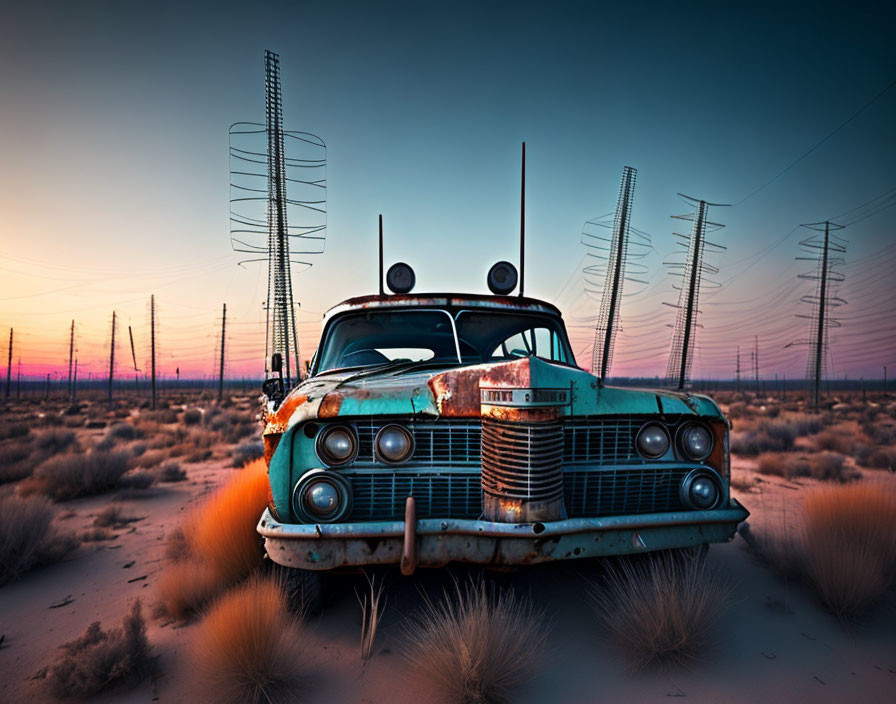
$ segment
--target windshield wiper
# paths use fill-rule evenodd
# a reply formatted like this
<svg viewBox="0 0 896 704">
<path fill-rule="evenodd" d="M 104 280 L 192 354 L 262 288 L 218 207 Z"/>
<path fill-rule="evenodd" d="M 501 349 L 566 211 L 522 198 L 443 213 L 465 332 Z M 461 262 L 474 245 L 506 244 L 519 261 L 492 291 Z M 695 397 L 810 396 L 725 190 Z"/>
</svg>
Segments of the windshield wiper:
<svg viewBox="0 0 896 704">
<path fill-rule="evenodd" d="M 336 386 L 336 388 L 356 379 L 361 378 L 399 367 L 416 364 L 414 362 L 404 359 L 397 359 L 370 367 L 365 367 L 363 370 L 349 376 L 339 382 Z"/>
</svg>

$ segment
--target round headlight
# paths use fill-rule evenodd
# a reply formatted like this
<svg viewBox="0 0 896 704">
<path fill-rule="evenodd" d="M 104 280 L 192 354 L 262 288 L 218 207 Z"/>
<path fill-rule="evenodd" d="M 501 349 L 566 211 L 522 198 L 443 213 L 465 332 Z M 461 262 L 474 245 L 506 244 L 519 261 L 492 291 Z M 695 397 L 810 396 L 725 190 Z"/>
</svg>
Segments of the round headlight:
<svg viewBox="0 0 896 704">
<path fill-rule="evenodd" d="M 664 427 L 657 423 L 647 423 L 642 427 L 638 433 L 636 441 L 638 452 L 643 456 L 650 459 L 655 459 L 660 457 L 666 453 L 670 445 L 669 436 Z"/>
<path fill-rule="evenodd" d="M 377 458 L 388 464 L 400 464 L 410 459 L 414 450 L 414 437 L 406 427 L 394 424 L 385 426 L 376 434 L 375 447 Z"/>
<path fill-rule="evenodd" d="M 705 425 L 697 423 L 689 423 L 682 428 L 680 435 L 680 446 L 682 451 L 689 459 L 696 460 L 702 460 L 709 456 L 713 447 L 713 438 L 711 432 Z"/>
<path fill-rule="evenodd" d="M 696 510 L 708 510 L 716 508 L 720 504 L 722 494 L 721 485 L 717 475 L 707 470 L 692 470 L 684 477 L 680 489 L 680 498 L 683 504 L 689 508 Z"/>
<path fill-rule="evenodd" d="M 339 502 L 339 492 L 332 484 L 326 481 L 317 481 L 312 483 L 305 489 L 303 497 L 307 508 L 312 512 L 322 516 L 326 516 L 332 513 L 338 508 Z"/>
<path fill-rule="evenodd" d="M 352 506 L 351 486 L 342 475 L 322 469 L 313 469 L 301 477 L 293 492 L 293 507 L 300 520 L 307 522 L 335 522 L 343 519 L 350 513 Z"/>
<path fill-rule="evenodd" d="M 324 428 L 318 435 L 316 443 L 316 451 L 322 461 L 331 466 L 338 466 L 346 464 L 354 460 L 357 453 L 357 443 L 354 434 L 351 429 L 345 426 L 336 425 Z"/>
</svg>

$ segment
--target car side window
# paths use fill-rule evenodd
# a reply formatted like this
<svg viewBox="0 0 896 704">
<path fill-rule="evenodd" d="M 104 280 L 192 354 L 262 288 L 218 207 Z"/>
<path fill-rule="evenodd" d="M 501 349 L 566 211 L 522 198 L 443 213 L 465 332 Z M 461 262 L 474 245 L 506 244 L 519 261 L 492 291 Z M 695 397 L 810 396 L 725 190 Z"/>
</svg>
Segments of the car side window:
<svg viewBox="0 0 896 704">
<path fill-rule="evenodd" d="M 567 362 L 566 356 L 555 332 L 545 327 L 538 327 L 517 332 L 504 340 L 495 348 L 490 356 L 490 361 L 513 359 L 532 355 L 553 361 Z"/>
</svg>

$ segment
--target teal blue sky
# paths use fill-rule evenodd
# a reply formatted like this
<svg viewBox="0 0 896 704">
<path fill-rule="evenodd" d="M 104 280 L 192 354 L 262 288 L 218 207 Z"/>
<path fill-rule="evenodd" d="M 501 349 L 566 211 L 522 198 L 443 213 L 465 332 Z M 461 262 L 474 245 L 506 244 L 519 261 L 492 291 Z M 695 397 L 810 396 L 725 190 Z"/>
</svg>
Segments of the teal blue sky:
<svg viewBox="0 0 896 704">
<path fill-rule="evenodd" d="M 896 80 L 893 4 L 627 3 L 380 3 L 152 4 L 36 2 L 3 8 L 0 23 L 0 145 L 5 166 L 0 172 L 0 263 L 7 275 L 0 289 L 0 325 L 18 325 L 37 350 L 62 343 L 69 319 L 80 320 L 85 359 L 101 364 L 101 342 L 112 308 L 142 327 L 146 298 L 155 291 L 166 308 L 170 346 L 199 374 L 213 357 L 215 316 L 225 300 L 235 318 L 233 373 L 255 371 L 264 279 L 260 268 L 239 269 L 229 244 L 227 130 L 232 121 L 263 119 L 263 50 L 280 53 L 286 127 L 318 133 L 328 144 L 328 242 L 312 269 L 294 278 L 306 351 L 314 347 L 320 311 L 349 296 L 376 290 L 376 215 L 385 216 L 387 261 L 406 260 L 417 270 L 418 290 L 485 291 L 484 273 L 496 259 L 516 259 L 519 222 L 519 148 L 527 141 L 527 293 L 560 303 L 569 320 L 579 361 L 587 367 L 595 302 L 582 295 L 582 222 L 613 209 L 623 165 L 639 169 L 633 223 L 653 237 L 648 290 L 629 289 L 616 356 L 617 374 L 664 374 L 674 291 L 661 261 L 674 250 L 672 214 L 688 212 L 677 192 L 735 206 L 712 212 L 726 227 L 713 238 L 729 248 L 717 262 L 722 290 L 706 289 L 695 376 L 732 376 L 739 344 L 746 369 L 755 335 L 759 336 L 761 374 L 803 374 L 806 348 L 784 346 L 806 334 L 798 299 L 811 291 L 798 281 L 798 224 L 837 216 L 896 188 L 896 88 L 892 88 L 767 187 L 743 200 L 836 129 Z M 877 210 L 874 203 L 846 218 L 873 214 L 849 227 L 842 329 L 831 332 L 832 372 L 839 376 L 880 376 L 882 364 L 892 364 L 896 208 Z M 49 370 L 61 356 L 54 351 L 31 357 Z"/>
</svg>

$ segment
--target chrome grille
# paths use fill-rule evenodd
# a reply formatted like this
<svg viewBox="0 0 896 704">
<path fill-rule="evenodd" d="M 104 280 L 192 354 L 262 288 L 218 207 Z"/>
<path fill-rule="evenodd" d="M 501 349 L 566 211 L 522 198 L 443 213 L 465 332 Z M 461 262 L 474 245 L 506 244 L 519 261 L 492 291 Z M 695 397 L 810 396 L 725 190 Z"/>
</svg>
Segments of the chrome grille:
<svg viewBox="0 0 896 704">
<path fill-rule="evenodd" d="M 564 464 L 590 464 L 609 465 L 634 462 L 643 462 L 642 458 L 636 454 L 634 443 L 635 435 L 645 420 L 632 418 L 613 418 L 592 421 L 578 420 L 567 421 L 564 425 Z"/>
<path fill-rule="evenodd" d="M 615 468 L 588 470 L 569 470 L 564 472 L 565 503 L 569 517 L 591 517 L 612 515 L 639 514 L 680 510 L 684 508 L 679 498 L 679 486 L 688 469 L 647 467 L 643 468 Z"/>
<path fill-rule="evenodd" d="M 482 490 L 492 496 L 527 501 L 547 501 L 562 496 L 563 490 L 562 476 L 563 436 L 561 422 L 509 422 L 483 418 L 481 439 L 482 447 Z"/>
<path fill-rule="evenodd" d="M 411 462 L 416 465 L 433 466 L 478 466 L 480 462 L 480 425 L 478 421 L 438 421 L 434 422 L 411 422 L 406 425 L 414 433 L 415 449 Z M 356 426 L 359 440 L 359 453 L 354 465 L 359 466 L 373 465 L 375 461 L 374 450 L 374 439 L 379 429 L 388 423 L 359 422 Z"/>
<path fill-rule="evenodd" d="M 377 470 L 344 472 L 353 488 L 353 508 L 349 520 L 400 520 L 404 519 L 405 501 L 408 496 L 414 496 L 418 518 L 478 518 L 481 512 L 481 488 L 479 471 L 471 472 L 434 472 L 430 470 Z"/>
</svg>

